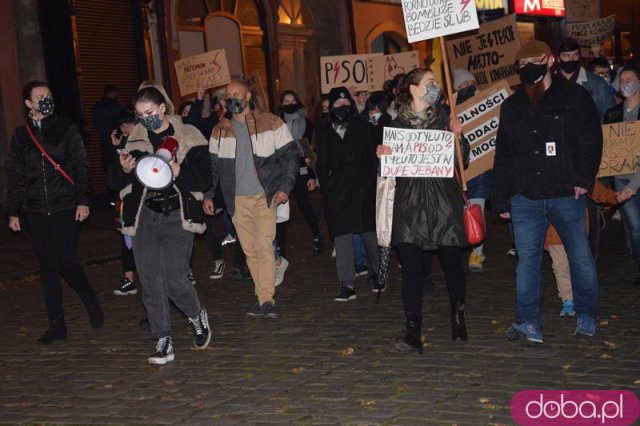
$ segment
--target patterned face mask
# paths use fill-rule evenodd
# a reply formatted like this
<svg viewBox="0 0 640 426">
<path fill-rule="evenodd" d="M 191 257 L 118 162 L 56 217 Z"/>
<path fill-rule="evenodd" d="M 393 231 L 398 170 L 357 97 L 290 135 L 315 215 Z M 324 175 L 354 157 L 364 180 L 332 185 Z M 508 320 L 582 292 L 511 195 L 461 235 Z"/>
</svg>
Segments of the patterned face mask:
<svg viewBox="0 0 640 426">
<path fill-rule="evenodd" d="M 36 106 L 37 110 L 45 117 L 47 117 L 53 114 L 55 108 L 55 104 L 53 99 L 50 95 L 37 101 Z"/>
<path fill-rule="evenodd" d="M 244 110 L 245 106 L 243 104 L 243 100 L 240 99 L 230 98 L 226 101 L 227 109 L 233 114 L 241 114 Z"/>
<path fill-rule="evenodd" d="M 150 131 L 154 131 L 158 129 L 162 126 L 163 121 L 159 118 L 159 114 L 158 113 L 145 117 L 139 117 L 139 121 L 146 129 Z"/>
</svg>

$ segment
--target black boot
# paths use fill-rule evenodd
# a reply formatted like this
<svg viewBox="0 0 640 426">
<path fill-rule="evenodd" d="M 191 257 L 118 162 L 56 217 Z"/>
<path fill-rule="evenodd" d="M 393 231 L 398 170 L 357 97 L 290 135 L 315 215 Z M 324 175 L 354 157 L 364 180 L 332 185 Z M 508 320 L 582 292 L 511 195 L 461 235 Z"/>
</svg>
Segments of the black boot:
<svg viewBox="0 0 640 426">
<path fill-rule="evenodd" d="M 96 295 L 93 300 L 89 302 L 85 303 L 85 304 L 91 324 L 93 328 L 99 328 L 103 326 L 104 322 L 104 315 L 100 305 L 99 300 Z"/>
<path fill-rule="evenodd" d="M 399 351 L 405 353 L 417 353 L 422 354 L 423 352 L 421 337 L 421 322 L 422 318 L 421 315 L 415 314 L 406 314 L 406 329 L 405 336 L 396 339 L 395 344 L 395 348 Z"/>
<path fill-rule="evenodd" d="M 62 339 L 66 339 L 67 335 L 66 323 L 62 314 L 55 315 L 49 315 L 49 327 L 43 336 L 36 340 L 39 342 L 46 344 L 50 344 L 57 340 Z"/>
<path fill-rule="evenodd" d="M 452 337 L 452 341 L 459 339 L 466 342 L 468 337 L 467 333 L 465 319 L 465 307 L 464 303 L 458 302 L 453 302 L 451 305 L 451 317 Z"/>
</svg>

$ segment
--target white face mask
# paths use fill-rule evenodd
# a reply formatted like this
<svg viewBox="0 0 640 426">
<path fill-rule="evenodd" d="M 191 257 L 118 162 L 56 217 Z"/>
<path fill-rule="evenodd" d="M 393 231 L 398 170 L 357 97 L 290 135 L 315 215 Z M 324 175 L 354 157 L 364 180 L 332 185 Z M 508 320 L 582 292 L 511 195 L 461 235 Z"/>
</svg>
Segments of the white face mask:
<svg viewBox="0 0 640 426">
<path fill-rule="evenodd" d="M 637 80 L 636 82 L 630 83 L 621 84 L 620 89 L 622 95 L 626 98 L 630 97 L 636 94 L 640 88 L 640 80 Z"/>
</svg>

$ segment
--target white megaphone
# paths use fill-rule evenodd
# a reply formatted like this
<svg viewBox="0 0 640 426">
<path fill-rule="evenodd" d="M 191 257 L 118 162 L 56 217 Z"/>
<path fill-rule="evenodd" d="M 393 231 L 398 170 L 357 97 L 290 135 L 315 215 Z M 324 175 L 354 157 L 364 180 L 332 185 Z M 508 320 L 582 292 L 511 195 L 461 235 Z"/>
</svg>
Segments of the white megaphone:
<svg viewBox="0 0 640 426">
<path fill-rule="evenodd" d="M 173 171 L 169 163 L 175 158 L 175 154 L 179 146 L 178 142 L 175 138 L 167 137 L 160 145 L 154 154 L 144 156 L 138 160 L 134 171 L 136 177 L 140 183 L 149 189 L 156 191 L 164 190 L 171 185 L 174 179 Z"/>
</svg>

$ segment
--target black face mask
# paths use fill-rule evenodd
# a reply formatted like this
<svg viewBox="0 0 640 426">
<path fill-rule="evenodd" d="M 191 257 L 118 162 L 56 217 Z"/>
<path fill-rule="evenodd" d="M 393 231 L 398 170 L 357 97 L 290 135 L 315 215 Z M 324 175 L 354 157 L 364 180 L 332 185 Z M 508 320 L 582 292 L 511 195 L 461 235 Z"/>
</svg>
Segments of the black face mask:
<svg viewBox="0 0 640 426">
<path fill-rule="evenodd" d="M 299 110 L 300 108 L 301 107 L 297 104 L 290 104 L 286 105 L 283 105 L 282 108 L 283 112 L 287 114 L 293 114 Z"/>
<path fill-rule="evenodd" d="M 336 108 L 332 108 L 332 113 L 334 117 L 341 121 L 343 121 L 348 117 L 352 110 L 351 105 L 343 105 L 341 106 Z"/>
<path fill-rule="evenodd" d="M 457 102 L 457 104 L 460 104 L 464 102 L 474 96 L 476 91 L 476 87 L 474 86 L 468 86 L 458 91 Z"/>
<path fill-rule="evenodd" d="M 529 85 L 533 85 L 540 81 L 546 75 L 547 71 L 547 64 L 539 64 L 529 63 L 522 67 L 519 72 L 521 82 Z"/>
<path fill-rule="evenodd" d="M 566 73 L 572 74 L 575 72 L 579 65 L 579 61 L 577 60 L 573 60 L 575 61 L 559 61 L 559 67 Z"/>
</svg>

